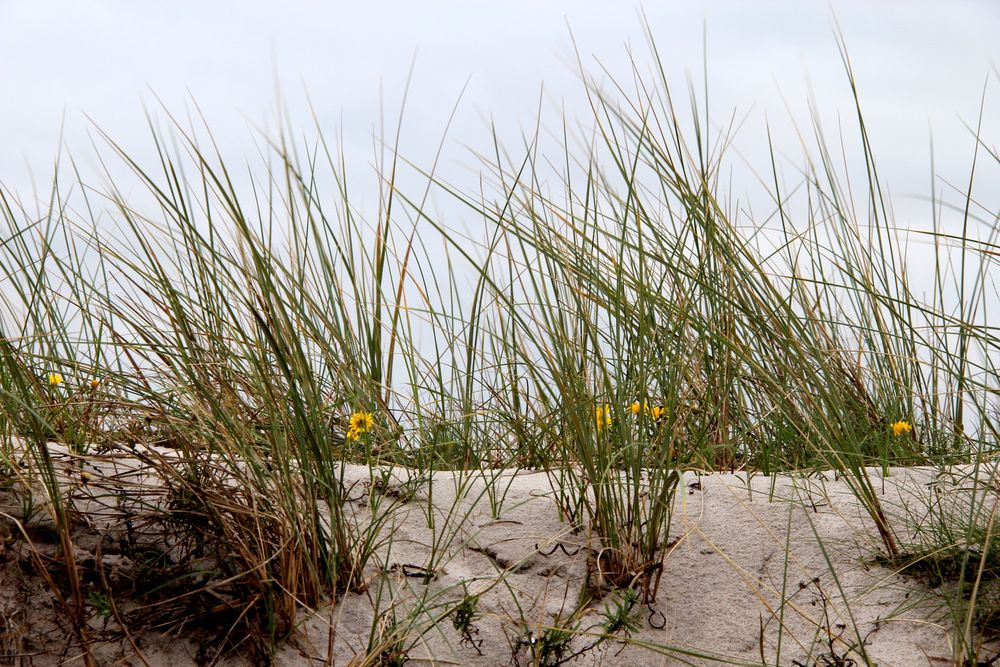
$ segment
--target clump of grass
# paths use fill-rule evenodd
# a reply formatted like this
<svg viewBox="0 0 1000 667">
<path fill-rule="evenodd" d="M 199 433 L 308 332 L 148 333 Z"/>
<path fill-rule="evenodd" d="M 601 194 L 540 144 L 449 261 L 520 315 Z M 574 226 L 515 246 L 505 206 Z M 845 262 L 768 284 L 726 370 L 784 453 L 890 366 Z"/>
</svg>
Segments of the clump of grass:
<svg viewBox="0 0 1000 667">
<path fill-rule="evenodd" d="M 112 180 L 95 202 L 95 189 L 56 174 L 47 208 L 37 215 L 1 188 L 0 426 L 5 462 L 25 494 L 44 494 L 64 551 L 68 596 L 58 597 L 84 650 L 87 600 L 73 557 L 71 501 L 60 482 L 47 443 L 57 441 L 77 452 L 135 444 L 169 499 L 157 519 L 181 532 L 200 533 L 222 576 L 234 584 L 236 615 L 267 655 L 295 628 L 297 609 L 368 588 L 387 544 L 384 535 L 392 508 L 413 496 L 386 494 L 387 466 L 412 465 L 415 480 L 428 480 L 425 516 L 434 543 L 423 584 L 428 585 L 474 511 L 463 502 L 479 478 L 495 518 L 503 508 L 500 470 L 544 469 L 564 520 L 590 536 L 590 595 L 622 594 L 603 626 L 606 635 L 631 632 L 630 606 L 656 599 L 680 470 L 828 468 L 839 472 L 867 512 L 891 564 L 916 553 L 902 543 L 876 477 L 897 465 L 978 463 L 996 454 L 998 335 L 983 313 L 996 292 L 989 273 L 998 253 L 996 217 L 978 204 L 973 186 L 977 161 L 998 158 L 977 133 L 969 185 L 959 198 L 962 232 L 945 229 L 936 215 L 943 202 L 932 192 L 933 226 L 919 232 L 932 244 L 935 260 L 930 298 L 920 297 L 909 281 L 905 244 L 879 177 L 850 62 L 839 43 L 857 108 L 856 144 L 864 163 L 862 210 L 817 117 L 812 119 L 815 149 L 787 187 L 775 153 L 760 171 L 772 209 L 747 231 L 725 179 L 733 127 L 718 129 L 693 91 L 690 114 L 681 113 L 661 67 L 648 74 L 635 65 L 635 93 L 585 77 L 594 129 L 581 153 L 564 130 L 557 170 L 539 158 L 540 136 L 529 137 L 523 155 L 484 161 L 483 192 L 460 193 L 429 169 L 424 193 L 412 197 L 397 187 L 398 150 L 386 140 L 378 152 L 378 207 L 364 220 L 349 196 L 347 167 L 320 131 L 299 146 L 287 129 L 266 140 L 264 170 L 252 171 L 245 186 L 197 127 L 152 131 L 158 163 L 143 165 L 106 136 L 108 152 L 132 170 L 132 181 Z M 921 560 L 944 573 L 976 571 L 961 630 L 967 647 L 980 584 L 993 575 L 992 525 L 970 513 L 942 521 Z M 556 664 L 577 654 L 570 645 L 585 630 L 573 613 L 518 644 L 538 664 Z M 369 646 L 370 659 L 390 664 L 405 659 L 416 621 L 382 616 Z M 425 204 L 435 190 L 485 223 L 489 240 L 480 244 L 434 218 Z M 345 472 L 352 461 L 370 468 L 367 510 L 354 511 Z M 435 506 L 434 473 L 454 471 L 456 501 L 449 509 Z M 460 631 L 467 640 L 475 615 L 466 596 Z M 972 235 L 977 221 L 991 226 L 985 238 Z M 432 237 L 444 246 L 444 258 L 428 248 Z"/>
<path fill-rule="evenodd" d="M 887 564 L 922 579 L 929 588 L 937 590 L 956 629 L 952 657 L 956 664 L 975 664 L 984 650 L 984 645 L 1000 636 L 1000 546 L 995 538 L 998 491 L 995 464 L 976 464 L 960 469 L 942 469 L 934 473 L 923 488 L 906 490 L 904 519 L 909 539 L 903 544 L 899 558 Z"/>
</svg>

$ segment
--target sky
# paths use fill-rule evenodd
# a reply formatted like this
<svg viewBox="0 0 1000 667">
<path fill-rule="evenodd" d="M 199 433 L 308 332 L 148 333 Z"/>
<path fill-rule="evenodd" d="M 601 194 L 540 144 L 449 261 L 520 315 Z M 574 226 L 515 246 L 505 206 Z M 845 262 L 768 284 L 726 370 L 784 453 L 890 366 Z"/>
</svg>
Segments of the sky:
<svg viewBox="0 0 1000 667">
<path fill-rule="evenodd" d="M 310 104 L 321 129 L 342 139 L 347 166 L 360 173 L 372 168 L 373 138 L 382 123 L 393 127 L 409 80 L 400 151 L 419 164 L 430 164 L 455 108 L 439 172 L 447 178 L 471 178 L 469 148 L 488 146 L 491 122 L 504 142 L 514 142 L 533 127 L 541 98 L 544 123 L 587 116 L 576 55 L 588 71 L 626 76 L 630 53 L 649 64 L 642 24 L 647 21 L 672 85 L 683 90 L 688 79 L 707 81 L 713 117 L 748 116 L 735 144 L 747 161 L 764 167 L 767 161 L 766 123 L 780 152 L 797 153 L 794 120 L 807 127 L 810 93 L 821 115 L 834 123 L 853 114 L 851 95 L 837 46 L 835 22 L 839 24 L 855 68 L 863 108 L 883 176 L 905 215 L 920 216 L 922 208 L 907 197 L 929 191 L 931 131 L 937 172 L 950 183 L 966 181 L 975 143 L 965 124 L 975 125 L 985 88 L 984 138 L 996 147 L 999 134 L 1000 3 L 989 1 L 703 1 L 626 3 L 583 0 L 426 2 L 178 1 L 173 2 L 0 0 L 0 183 L 28 198 L 36 188 L 44 194 L 61 141 L 87 175 L 99 165 L 91 145 L 98 127 L 141 160 L 153 158 L 146 113 L 162 120 L 167 112 L 184 118 L 200 109 L 227 160 L 253 159 L 258 149 L 256 127 L 272 127 L 279 94 L 295 127 L 312 125 Z"/>
</svg>

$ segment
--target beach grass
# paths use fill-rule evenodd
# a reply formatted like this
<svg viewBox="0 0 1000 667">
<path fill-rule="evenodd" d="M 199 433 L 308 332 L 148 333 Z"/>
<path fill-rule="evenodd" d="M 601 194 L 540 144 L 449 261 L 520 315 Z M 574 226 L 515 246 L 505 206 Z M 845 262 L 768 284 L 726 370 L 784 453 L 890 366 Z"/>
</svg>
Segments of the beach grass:
<svg viewBox="0 0 1000 667">
<path fill-rule="evenodd" d="M 223 627 L 215 658 L 231 650 L 266 660 L 292 637 L 302 614 L 357 592 L 374 597 L 369 637 L 355 664 L 399 665 L 436 626 L 452 624 L 465 640 L 456 652 L 475 649 L 476 600 L 518 563 L 500 563 L 497 581 L 436 590 L 427 587 L 476 532 L 471 513 L 484 503 L 499 521 L 514 473 L 544 471 L 565 529 L 587 552 L 585 593 L 554 620 L 513 613 L 508 641 L 524 664 L 561 664 L 609 641 L 629 643 L 638 606 L 652 604 L 671 577 L 664 569 L 683 472 L 741 472 L 751 476 L 836 471 L 864 509 L 881 548 L 866 555 L 886 567 L 954 582 L 941 592 L 953 618 L 953 664 L 975 664 L 997 623 L 995 534 L 996 479 L 984 475 L 997 454 L 1000 336 L 991 316 L 996 303 L 997 217 L 974 189 L 976 168 L 999 157 L 974 130 L 970 133 L 968 188 L 929 194 L 927 225 L 898 229 L 864 122 L 862 98 L 843 48 L 846 83 L 855 92 L 856 124 L 831 138 L 814 115 L 805 159 L 790 182 L 777 157 L 754 168 L 772 208 L 752 218 L 733 202 L 728 174 L 732 128 L 717 129 L 692 89 L 682 102 L 660 69 L 636 69 L 634 86 L 602 84 L 583 71 L 592 117 L 585 149 L 565 134 L 555 155 L 539 155 L 540 136 L 481 161 L 483 189 L 469 193 L 398 154 L 394 137 L 382 137 L 377 210 L 364 216 L 349 196 L 348 165 L 318 127 L 300 144 L 291 128 L 272 136 L 248 179 L 198 131 L 175 121 L 150 133 L 159 161 L 141 164 L 106 134 L 101 155 L 130 169 L 131 178 L 85 183 L 72 163 L 58 165 L 47 201 L 33 204 L 0 187 L 0 453 L 0 479 L 49 518 L 59 539 L 58 567 L 41 565 L 89 664 L 95 609 L 115 616 L 114 590 L 84 583 L 72 537 L 79 510 L 52 460 L 50 442 L 81 458 L 109 454 L 139 458 L 170 501 L 141 509 L 149 531 L 130 545 L 137 553 L 157 536 L 171 545 L 170 565 L 149 562 L 150 576 L 175 582 L 156 604 L 178 616 L 136 615 L 134 625 L 210 621 Z M 900 520 L 881 485 L 892 467 L 972 465 L 972 504 Z M 409 565 L 426 587 L 408 595 L 379 577 L 390 567 L 396 512 L 406 506 L 421 511 L 432 545 L 427 561 Z M 450 224 L 428 206 L 426 193 L 397 187 L 397 171 L 420 173 L 431 191 L 475 222 L 475 233 Z M 908 250 L 915 237 L 934 260 L 920 270 L 930 295 L 913 288 Z M 708 646 L 677 659 L 722 661 Z M 861 160 L 862 173 L 847 172 L 846 147 Z M 582 614 L 596 604 L 606 605 L 597 625 Z M 348 478 L 349 463 L 368 468 L 367 479 Z M 938 218 L 950 209 L 959 229 Z"/>
</svg>

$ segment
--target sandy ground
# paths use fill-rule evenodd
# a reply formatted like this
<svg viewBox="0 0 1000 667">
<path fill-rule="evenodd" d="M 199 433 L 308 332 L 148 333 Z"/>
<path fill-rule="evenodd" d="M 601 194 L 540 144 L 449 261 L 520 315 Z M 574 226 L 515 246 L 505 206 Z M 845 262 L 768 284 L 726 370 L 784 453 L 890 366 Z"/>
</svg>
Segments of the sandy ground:
<svg viewBox="0 0 1000 667">
<path fill-rule="evenodd" d="M 577 656 L 570 665 L 716 664 L 719 659 L 739 664 L 822 665 L 950 665 L 954 630 L 947 609 L 926 582 L 873 564 L 880 549 L 873 526 L 843 482 L 829 473 L 799 476 L 685 473 L 679 488 L 656 602 L 636 607 L 639 628 L 625 641 L 608 641 Z M 369 646 L 373 627 L 397 631 L 410 664 L 528 665 L 548 629 L 573 618 L 582 630 L 596 625 L 611 596 L 577 609 L 587 574 L 588 534 L 573 531 L 560 519 L 546 473 L 502 474 L 495 488 L 506 491 L 495 517 L 483 479 L 440 472 L 432 481 L 407 482 L 411 471 L 394 470 L 392 482 L 377 489 L 394 507 L 381 534 L 386 540 L 366 574 L 369 584 L 364 592 L 347 594 L 332 605 L 300 613 L 298 632 L 276 655 L 276 665 L 347 664 Z M 0 492 L 0 664 L 80 664 L 54 598 L 27 552 L 22 528 L 41 551 L 57 552 L 54 535 L 45 532 L 45 511 L 27 512 L 14 489 Z M 79 459 L 52 445 L 65 485 L 80 509 L 74 540 L 78 563 L 99 558 L 109 576 L 128 577 L 127 557 L 102 548 L 108 531 L 120 530 L 128 506 L 121 491 L 146 474 L 141 464 L 120 453 Z M 90 620 L 96 655 L 102 664 L 175 666 L 207 662 L 214 636 L 211 629 L 170 625 L 127 637 L 96 614 Z M 886 479 L 873 469 L 881 495 L 903 535 L 925 519 L 932 501 L 962 493 L 968 473 L 915 468 L 892 470 Z M 479 596 L 471 632 L 464 638 L 443 615 L 468 594 Z M 352 495 L 349 510 L 359 522 L 370 516 L 372 494 Z M 346 473 L 360 490 L 372 480 L 366 467 L 350 466 Z M 594 643 L 594 635 L 581 635 L 568 644 L 564 657 Z M 228 655 L 216 664 L 254 664 L 247 656 Z M 408 614 L 419 600 L 432 614 Z M 433 508 L 435 529 L 428 528 L 428 508 Z M 118 489 L 114 503 L 107 502 L 109 487 Z M 85 485 L 79 470 L 90 471 Z"/>
</svg>

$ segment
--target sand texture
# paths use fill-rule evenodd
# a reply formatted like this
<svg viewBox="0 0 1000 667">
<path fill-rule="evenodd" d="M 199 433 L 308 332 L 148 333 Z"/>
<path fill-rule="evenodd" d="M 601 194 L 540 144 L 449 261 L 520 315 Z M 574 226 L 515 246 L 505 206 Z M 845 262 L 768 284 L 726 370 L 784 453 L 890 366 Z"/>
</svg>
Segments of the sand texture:
<svg viewBox="0 0 1000 667">
<path fill-rule="evenodd" d="M 561 653 L 575 665 L 759 664 L 801 665 L 944 665 L 952 662 L 953 621 L 928 580 L 876 565 L 881 547 L 872 523 L 845 484 L 831 473 L 806 475 L 684 474 L 675 499 L 673 518 L 655 602 L 634 607 L 638 626 L 625 642 L 613 639 L 596 644 L 602 611 L 615 601 L 613 593 L 579 604 L 588 581 L 588 562 L 597 547 L 586 528 L 575 531 L 562 520 L 552 497 L 551 479 L 543 472 L 497 473 L 491 494 L 480 473 L 437 472 L 431 481 L 403 468 L 373 478 L 366 466 L 350 465 L 345 472 L 350 487 L 346 513 L 362 526 L 376 510 L 384 519 L 376 556 L 365 569 L 366 590 L 346 593 L 332 604 L 298 613 L 297 632 L 275 655 L 275 665 L 346 665 L 384 638 L 413 664 L 528 665 L 538 656 L 548 628 L 571 625 L 579 631 Z M 119 548 L 125 532 L 163 559 L 181 559 L 183 540 L 164 538 L 164 524 L 144 519 L 172 502 L 142 458 L 171 456 L 169 450 L 149 450 L 136 456 L 122 450 L 81 457 L 51 444 L 62 487 L 74 505 L 73 548 L 87 587 L 101 581 L 113 591 L 119 616 L 103 617 L 95 609 L 89 621 L 92 649 L 100 664 L 176 666 L 201 663 L 252 664 L 260 660 L 238 652 L 216 657 L 221 629 L 171 619 L 182 607 L 162 601 L 159 617 L 143 616 L 143 625 L 126 634 L 117 619 L 151 604 L 140 594 L 154 583 L 137 580 L 136 554 Z M 79 652 L 40 569 L 61 550 L 41 495 L 30 508 L 16 486 L 0 492 L 0 656 L 18 665 L 76 664 Z M 969 471 L 914 468 L 871 472 L 896 528 L 904 537 L 926 518 L 928 507 L 967 503 Z M 478 596 L 473 621 L 464 635 L 453 626 L 455 605 L 469 595 Z M 217 596 L 223 601 L 227 588 L 221 582 Z M 211 570 L 211 555 L 204 555 L 206 572 Z M 28 540 L 43 557 L 31 556 Z"/>
</svg>

